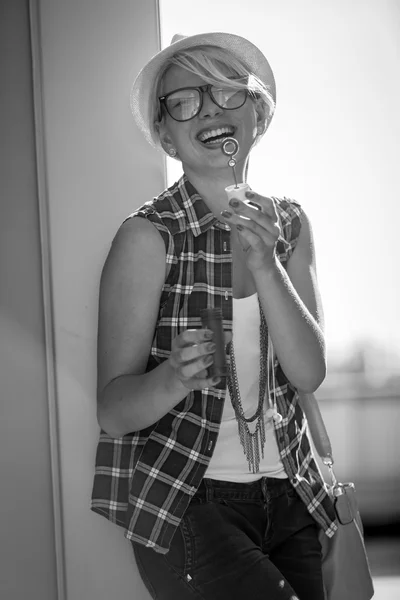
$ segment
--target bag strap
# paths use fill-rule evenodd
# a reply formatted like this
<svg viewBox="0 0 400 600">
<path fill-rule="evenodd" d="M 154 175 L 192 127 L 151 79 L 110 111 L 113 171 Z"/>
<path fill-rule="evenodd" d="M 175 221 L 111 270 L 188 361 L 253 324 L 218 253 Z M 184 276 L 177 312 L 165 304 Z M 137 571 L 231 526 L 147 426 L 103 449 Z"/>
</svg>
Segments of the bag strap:
<svg viewBox="0 0 400 600">
<path fill-rule="evenodd" d="M 307 419 L 310 432 L 316 449 L 323 462 L 328 465 L 333 463 L 332 448 L 330 439 L 323 420 L 319 406 L 314 394 L 307 394 L 299 391 L 299 402 Z"/>
<path fill-rule="evenodd" d="M 342 492 L 343 485 L 338 483 L 333 467 L 334 462 L 331 443 L 328 433 L 325 426 L 319 406 L 314 394 L 307 394 L 299 391 L 299 402 L 307 418 L 308 426 L 315 448 L 323 462 L 328 468 L 331 481 L 331 490 L 337 490 L 333 493 L 339 496 Z"/>
</svg>

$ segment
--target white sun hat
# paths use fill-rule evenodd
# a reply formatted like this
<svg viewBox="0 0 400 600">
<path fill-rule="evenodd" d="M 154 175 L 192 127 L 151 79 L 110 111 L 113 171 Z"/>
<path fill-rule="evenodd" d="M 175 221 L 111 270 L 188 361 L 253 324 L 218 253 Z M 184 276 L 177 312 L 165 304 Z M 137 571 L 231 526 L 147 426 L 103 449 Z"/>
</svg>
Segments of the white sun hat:
<svg viewBox="0 0 400 600">
<path fill-rule="evenodd" d="M 246 39 L 237 35 L 219 32 L 212 32 L 186 36 L 175 34 L 170 45 L 159 52 L 141 69 L 132 86 L 130 98 L 131 109 L 137 125 L 143 133 L 150 144 L 157 147 L 159 145 L 150 124 L 152 99 L 152 95 L 156 93 L 155 84 L 158 73 L 168 59 L 178 52 L 190 48 L 206 45 L 213 45 L 228 50 L 248 67 L 249 71 L 261 80 L 267 88 L 275 104 L 276 101 L 276 89 L 274 76 L 271 68 L 265 56 L 256 46 Z"/>
</svg>

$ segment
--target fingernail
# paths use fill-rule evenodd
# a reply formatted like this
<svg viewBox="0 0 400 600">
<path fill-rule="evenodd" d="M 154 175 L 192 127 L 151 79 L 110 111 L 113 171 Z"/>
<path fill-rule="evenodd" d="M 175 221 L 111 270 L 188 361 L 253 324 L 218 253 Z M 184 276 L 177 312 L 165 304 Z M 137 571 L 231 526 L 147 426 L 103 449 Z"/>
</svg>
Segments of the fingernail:
<svg viewBox="0 0 400 600">
<path fill-rule="evenodd" d="M 258 210 L 261 211 L 262 209 L 262 207 L 258 204 L 254 202 L 250 201 L 248 203 L 249 206 L 253 207 Z"/>
<path fill-rule="evenodd" d="M 221 212 L 221 214 L 223 217 L 228 219 L 231 218 L 232 214 L 231 212 L 225 210 Z"/>
<path fill-rule="evenodd" d="M 241 231 L 245 228 L 241 225 L 239 224 L 235 226 L 237 227 L 236 228 L 240 231 Z"/>
<path fill-rule="evenodd" d="M 216 348 L 216 344 L 212 342 L 208 343 L 206 348 L 208 352 L 214 352 Z"/>
<path fill-rule="evenodd" d="M 239 201 L 235 199 L 231 199 L 229 202 L 230 206 L 231 206 L 235 208 L 239 206 Z"/>
<path fill-rule="evenodd" d="M 213 333 L 211 330 L 206 330 L 204 333 L 204 338 L 207 339 L 212 339 L 214 334 Z"/>
<path fill-rule="evenodd" d="M 213 385 L 214 385 L 218 384 L 221 380 L 221 378 L 219 377 L 213 377 L 212 380 L 211 379 Z"/>
<path fill-rule="evenodd" d="M 248 198 L 252 198 L 254 197 L 254 193 L 253 192 L 247 191 L 245 194 L 246 197 Z"/>
</svg>

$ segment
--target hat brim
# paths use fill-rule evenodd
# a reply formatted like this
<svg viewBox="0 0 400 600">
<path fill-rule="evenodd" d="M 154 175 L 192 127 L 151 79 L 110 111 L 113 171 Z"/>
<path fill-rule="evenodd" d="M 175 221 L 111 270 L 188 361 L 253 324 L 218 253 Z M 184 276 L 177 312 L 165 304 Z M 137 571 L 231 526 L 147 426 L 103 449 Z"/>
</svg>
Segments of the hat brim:
<svg viewBox="0 0 400 600">
<path fill-rule="evenodd" d="M 228 50 L 245 64 L 253 74 L 259 78 L 267 87 L 275 104 L 276 100 L 276 88 L 274 76 L 268 61 L 261 51 L 253 44 L 245 38 L 232 34 L 217 32 L 211 32 L 184 37 L 181 37 L 159 52 L 141 69 L 134 82 L 131 90 L 130 101 L 131 109 L 136 122 L 150 144 L 157 147 L 158 144 L 150 127 L 150 116 L 151 96 L 155 91 L 155 84 L 159 72 L 167 60 L 179 51 L 203 45 L 213 45 Z"/>
</svg>

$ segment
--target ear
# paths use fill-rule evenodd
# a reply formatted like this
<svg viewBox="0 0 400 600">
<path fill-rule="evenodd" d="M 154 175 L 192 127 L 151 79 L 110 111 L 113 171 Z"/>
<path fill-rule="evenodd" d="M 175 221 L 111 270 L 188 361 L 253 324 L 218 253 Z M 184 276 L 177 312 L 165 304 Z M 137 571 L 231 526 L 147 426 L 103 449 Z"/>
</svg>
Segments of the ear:
<svg viewBox="0 0 400 600">
<path fill-rule="evenodd" d="M 158 134 L 161 146 L 166 153 L 169 154 L 169 152 L 174 146 L 172 139 L 166 128 L 165 120 L 163 116 L 162 119 L 159 121 L 154 122 L 154 127 Z"/>
</svg>

